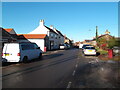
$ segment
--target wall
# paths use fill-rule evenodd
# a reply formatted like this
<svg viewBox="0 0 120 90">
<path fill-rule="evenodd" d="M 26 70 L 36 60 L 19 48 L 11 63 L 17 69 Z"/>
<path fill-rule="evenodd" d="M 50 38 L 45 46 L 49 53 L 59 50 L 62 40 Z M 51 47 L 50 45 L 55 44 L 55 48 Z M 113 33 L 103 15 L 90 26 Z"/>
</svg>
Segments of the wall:
<svg viewBox="0 0 120 90">
<path fill-rule="evenodd" d="M 43 52 L 44 52 L 44 39 L 28 39 L 29 41 L 34 42 L 38 45 Z"/>
</svg>

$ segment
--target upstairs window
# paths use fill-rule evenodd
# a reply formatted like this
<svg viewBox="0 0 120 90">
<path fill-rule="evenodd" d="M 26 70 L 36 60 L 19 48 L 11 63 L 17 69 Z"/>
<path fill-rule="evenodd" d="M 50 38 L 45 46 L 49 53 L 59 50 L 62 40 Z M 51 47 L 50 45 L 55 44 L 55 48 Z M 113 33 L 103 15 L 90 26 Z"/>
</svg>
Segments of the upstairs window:
<svg viewBox="0 0 120 90">
<path fill-rule="evenodd" d="M 55 37 L 54 36 L 53 33 L 50 34 L 51 38 Z"/>
</svg>

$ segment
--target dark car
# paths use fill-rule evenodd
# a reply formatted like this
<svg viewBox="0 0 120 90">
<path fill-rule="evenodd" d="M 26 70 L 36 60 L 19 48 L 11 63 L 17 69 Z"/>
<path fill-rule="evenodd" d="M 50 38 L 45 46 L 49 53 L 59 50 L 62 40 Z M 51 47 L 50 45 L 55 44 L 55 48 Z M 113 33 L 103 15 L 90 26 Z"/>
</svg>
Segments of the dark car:
<svg viewBox="0 0 120 90">
<path fill-rule="evenodd" d="M 111 49 L 113 49 L 113 54 L 116 55 L 120 54 L 120 47 L 115 46 Z"/>
</svg>

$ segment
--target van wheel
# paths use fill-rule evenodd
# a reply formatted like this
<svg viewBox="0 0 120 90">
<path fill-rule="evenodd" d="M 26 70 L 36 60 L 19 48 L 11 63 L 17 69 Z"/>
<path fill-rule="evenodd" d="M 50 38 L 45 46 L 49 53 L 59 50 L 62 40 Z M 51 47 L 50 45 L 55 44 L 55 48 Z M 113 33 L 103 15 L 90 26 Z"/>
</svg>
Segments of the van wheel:
<svg viewBox="0 0 120 90">
<path fill-rule="evenodd" d="M 23 62 L 26 63 L 28 62 L 28 59 L 26 55 L 23 59 Z"/>
<path fill-rule="evenodd" d="M 42 55 L 42 53 L 39 54 L 39 59 L 41 59 Z"/>
</svg>

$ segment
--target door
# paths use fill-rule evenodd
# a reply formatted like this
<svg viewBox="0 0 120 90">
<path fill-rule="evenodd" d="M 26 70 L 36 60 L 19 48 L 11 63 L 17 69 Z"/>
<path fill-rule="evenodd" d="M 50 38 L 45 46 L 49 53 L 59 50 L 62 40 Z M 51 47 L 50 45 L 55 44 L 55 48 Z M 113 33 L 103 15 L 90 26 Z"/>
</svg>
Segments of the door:
<svg viewBox="0 0 120 90">
<path fill-rule="evenodd" d="M 18 55 L 20 52 L 19 48 L 19 44 L 15 43 L 17 44 L 13 43 L 14 44 L 10 43 L 12 44 L 5 44 L 3 50 L 3 58 L 7 59 L 8 62 L 19 62 L 20 58 L 20 56 Z"/>
</svg>

